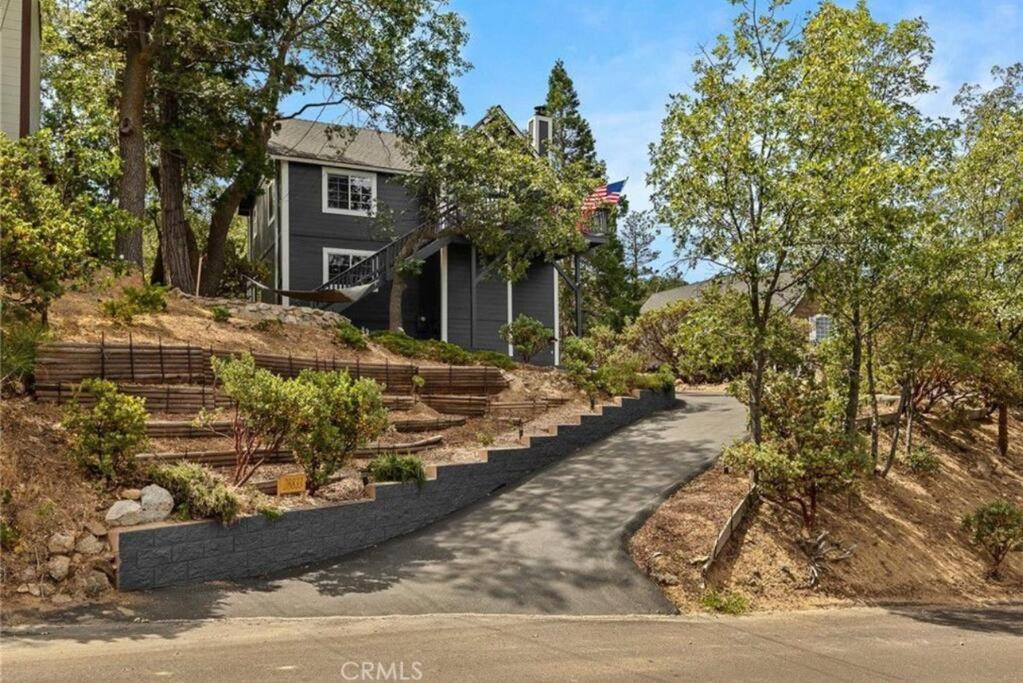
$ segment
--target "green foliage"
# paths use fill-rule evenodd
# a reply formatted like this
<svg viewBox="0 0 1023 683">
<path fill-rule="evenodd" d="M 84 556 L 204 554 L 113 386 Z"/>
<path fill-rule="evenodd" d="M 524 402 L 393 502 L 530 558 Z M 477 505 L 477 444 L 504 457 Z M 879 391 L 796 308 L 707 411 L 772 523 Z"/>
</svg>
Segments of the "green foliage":
<svg viewBox="0 0 1023 683">
<path fill-rule="evenodd" d="M 135 315 L 161 312 L 167 310 L 166 294 L 167 288 L 160 285 L 144 284 L 138 287 L 132 286 L 124 286 L 120 297 L 103 302 L 103 310 L 107 316 L 124 323 L 131 323 Z"/>
<path fill-rule="evenodd" d="M 519 354 L 523 362 L 529 363 L 536 355 L 549 347 L 555 335 L 553 330 L 545 326 L 540 321 L 520 313 L 512 322 L 501 326 L 498 333 L 502 339 L 512 345 Z"/>
<path fill-rule="evenodd" d="M 92 475 L 101 477 L 110 483 L 117 483 L 129 480 L 137 473 L 135 454 L 147 444 L 146 429 L 147 414 L 144 399 L 118 393 L 116 385 L 112 382 L 96 379 L 87 379 L 82 382 L 76 397 L 65 410 L 63 425 L 69 436 L 69 453 L 78 464 Z M 79 400 L 84 394 L 96 399 L 91 407 L 82 404 Z"/>
<path fill-rule="evenodd" d="M 673 368 L 678 368 L 680 359 L 681 345 L 675 343 L 675 337 L 689 313 L 697 306 L 697 301 L 684 299 L 641 314 L 623 330 L 623 341 L 631 349 L 641 354 L 649 364 L 666 364 Z"/>
<path fill-rule="evenodd" d="M 937 473 L 941 468 L 941 462 L 929 447 L 925 446 L 918 446 L 911 449 L 909 453 L 904 456 L 906 464 L 913 473 L 920 475 L 929 475 Z"/>
<path fill-rule="evenodd" d="M 769 365 L 782 369 L 791 369 L 799 366 L 807 348 L 808 335 L 805 328 L 780 311 L 771 312 L 761 332 L 752 317 L 748 301 L 742 294 L 723 288 L 711 287 L 705 289 L 684 315 L 682 306 L 673 312 L 680 317 L 678 330 L 664 343 L 673 350 L 679 376 L 686 382 L 693 383 L 730 381 L 754 369 L 756 349 L 761 348 Z M 669 320 L 675 316 L 670 313 L 665 313 Z"/>
<path fill-rule="evenodd" d="M 799 514 L 806 530 L 815 528 L 820 495 L 848 491 L 867 468 L 867 457 L 856 438 L 848 436 L 843 429 L 840 412 L 833 409 L 826 386 L 818 382 L 812 371 L 802 376 L 770 371 L 765 378 L 765 388 L 762 405 L 763 412 L 764 440 L 759 444 L 751 441 L 734 444 L 726 450 L 723 461 L 725 465 L 740 471 L 751 471 L 755 474 L 762 497 Z M 739 398 L 749 404 L 748 385 L 739 390 Z"/>
<path fill-rule="evenodd" d="M 181 462 L 172 464 L 165 464 L 154 467 L 151 473 L 154 482 L 168 490 L 174 499 L 176 509 L 182 517 L 195 519 L 214 518 L 226 524 L 235 520 L 241 511 L 241 500 L 236 491 L 227 485 L 210 470 L 195 463 Z"/>
<path fill-rule="evenodd" d="M 627 394 L 636 388 L 663 390 L 674 385 L 674 375 L 669 367 L 664 366 L 655 373 L 643 373 L 644 363 L 640 355 L 623 346 L 618 335 L 608 328 L 596 326 L 590 332 L 595 336 L 586 338 L 570 337 L 564 340 L 561 355 L 562 367 L 574 384 L 587 393 L 593 401 L 599 393 L 615 396 Z"/>
<path fill-rule="evenodd" d="M 22 382 L 34 372 L 37 348 L 48 336 L 46 327 L 41 323 L 31 320 L 16 320 L 12 315 L 10 320 L 5 320 L 0 327 L 0 386 L 5 388 L 16 382 Z"/>
<path fill-rule="evenodd" d="M 425 378 L 418 374 L 414 374 L 411 379 L 412 385 L 412 389 L 414 394 L 419 395 L 426 386 L 426 382 Z"/>
<path fill-rule="evenodd" d="M 63 292 L 67 282 L 87 275 L 110 253 L 114 233 L 129 222 L 125 215 L 105 204 L 95 203 L 86 196 L 63 196 L 57 187 L 48 181 L 50 140 L 45 132 L 17 141 L 0 137 L 0 226 L 0 248 L 5 262 L 0 277 L 5 304 L 20 304 L 40 312 L 45 311 L 49 303 Z"/>
<path fill-rule="evenodd" d="M 997 577 L 1000 564 L 1009 552 L 1023 551 L 1023 509 L 1007 500 L 995 500 L 977 507 L 974 512 L 964 517 L 962 525 L 964 530 L 971 535 L 973 542 L 988 552 L 992 559 L 991 576 Z"/>
<path fill-rule="evenodd" d="M 704 608 L 725 614 L 734 615 L 739 615 L 749 611 L 749 605 L 747 600 L 742 594 L 731 591 L 719 591 L 711 589 L 704 593 L 701 599 L 701 603 Z"/>
<path fill-rule="evenodd" d="M 334 327 L 334 342 L 345 347 L 357 350 L 366 350 L 368 347 L 365 336 L 362 331 L 347 319 L 340 319 Z"/>
<path fill-rule="evenodd" d="M 11 510 L 11 505 L 13 496 L 9 489 L 4 489 L 0 495 L 0 550 L 7 552 L 13 551 L 20 537 L 20 534 L 15 526 L 14 517 Z"/>
<path fill-rule="evenodd" d="M 419 488 L 426 482 L 425 468 L 421 459 L 416 456 L 400 456 L 393 453 L 378 456 L 369 463 L 368 471 L 373 480 L 377 482 L 386 482 L 390 481 L 403 482 L 415 482 Z"/>
<path fill-rule="evenodd" d="M 264 502 L 257 505 L 256 509 L 257 513 L 261 515 L 269 521 L 276 521 L 282 518 L 284 514 L 284 510 L 280 507 L 270 502 Z"/>
<path fill-rule="evenodd" d="M 672 389 L 675 384 L 675 373 L 666 363 L 660 366 L 656 372 L 638 373 L 634 381 L 636 388 L 658 391 L 666 391 Z"/>
<path fill-rule="evenodd" d="M 293 400 L 299 403 L 296 418 L 292 425 L 287 441 L 307 476 L 308 488 L 312 493 L 327 483 L 332 475 L 345 464 L 355 450 L 381 434 L 387 428 L 387 416 L 380 385 L 372 379 L 352 379 L 346 371 L 321 372 L 304 369 L 292 382 L 299 390 L 293 394 Z"/>
<path fill-rule="evenodd" d="M 282 321 L 276 318 L 265 318 L 258 321 L 255 325 L 255 329 L 261 332 L 272 334 L 282 334 L 284 325 Z"/>
<path fill-rule="evenodd" d="M 411 358 L 423 359 L 458 365 L 489 365 L 508 370 L 514 369 L 516 363 L 505 355 L 492 351 L 468 351 L 453 343 L 430 339 L 415 339 L 402 332 L 386 331 L 374 331 L 370 335 L 373 342 L 394 353 Z"/>
<path fill-rule="evenodd" d="M 224 323 L 228 322 L 231 316 L 230 310 L 223 306 L 212 306 L 210 311 L 215 322 L 220 323 Z"/>
<path fill-rule="evenodd" d="M 476 439 L 479 444 L 485 447 L 493 445 L 496 437 L 492 431 L 484 429 L 477 432 L 476 435 Z"/>
</svg>

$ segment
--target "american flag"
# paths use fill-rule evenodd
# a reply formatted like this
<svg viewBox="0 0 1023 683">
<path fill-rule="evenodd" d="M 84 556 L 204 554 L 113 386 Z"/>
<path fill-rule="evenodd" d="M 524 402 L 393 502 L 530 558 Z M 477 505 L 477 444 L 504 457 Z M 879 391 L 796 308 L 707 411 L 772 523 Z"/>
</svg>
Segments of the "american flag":
<svg viewBox="0 0 1023 683">
<path fill-rule="evenodd" d="M 608 204 L 618 204 L 626 179 L 616 182 L 603 185 L 597 188 L 588 196 L 584 200 L 582 204 L 582 208 L 584 212 L 591 212 L 603 205 Z"/>
</svg>

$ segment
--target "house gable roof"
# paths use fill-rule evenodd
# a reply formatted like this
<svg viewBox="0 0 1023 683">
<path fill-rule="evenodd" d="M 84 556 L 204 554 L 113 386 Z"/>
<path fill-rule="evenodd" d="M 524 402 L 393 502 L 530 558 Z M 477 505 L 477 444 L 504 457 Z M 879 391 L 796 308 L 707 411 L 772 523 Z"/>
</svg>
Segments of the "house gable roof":
<svg viewBox="0 0 1023 683">
<path fill-rule="evenodd" d="M 341 165 L 348 165 L 398 173 L 407 173 L 413 170 L 411 161 L 401 148 L 400 139 L 393 133 L 365 128 L 356 128 L 353 135 L 343 127 L 332 124 L 299 119 L 287 119 L 279 122 L 278 130 L 272 135 L 268 148 L 271 156 Z"/>
<path fill-rule="evenodd" d="M 706 280 L 684 285 L 654 293 L 641 306 L 640 313 L 659 309 L 681 300 L 690 300 L 698 298 L 705 288 L 719 286 L 730 290 L 745 292 L 745 284 L 729 276 L 716 276 Z M 779 286 L 783 291 L 777 293 L 782 307 L 785 312 L 790 313 L 801 303 L 806 293 L 806 288 L 801 285 L 793 285 L 793 278 L 791 274 L 783 272 L 779 278 Z"/>
</svg>

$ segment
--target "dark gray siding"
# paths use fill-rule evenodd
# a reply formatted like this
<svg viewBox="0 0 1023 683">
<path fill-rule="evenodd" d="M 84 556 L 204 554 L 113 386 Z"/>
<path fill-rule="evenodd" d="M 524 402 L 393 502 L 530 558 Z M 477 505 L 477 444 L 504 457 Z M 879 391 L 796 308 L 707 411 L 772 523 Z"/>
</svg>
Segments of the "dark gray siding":
<svg viewBox="0 0 1023 683">
<path fill-rule="evenodd" d="M 536 319 L 556 331 L 554 317 L 554 299 L 555 293 L 554 266 L 549 263 L 538 262 L 532 266 L 525 277 L 513 284 L 513 317 L 523 314 Z M 550 365 L 554 363 L 553 347 L 536 356 L 532 362 L 543 365 Z"/>
<path fill-rule="evenodd" d="M 470 286 L 471 261 L 470 246 L 457 244 L 449 246 L 448 259 L 448 340 L 467 348 L 471 348 L 471 307 Z M 484 279 L 477 285 L 477 320 L 475 348 L 507 352 L 507 345 L 498 334 L 499 327 L 507 322 L 507 284 L 504 280 Z M 482 263 L 478 261 L 478 268 L 482 269 Z"/>
<path fill-rule="evenodd" d="M 386 245 L 393 237 L 409 231 L 418 225 L 418 200 L 401 182 L 400 176 L 377 173 L 377 199 L 381 216 L 390 215 L 394 221 L 393 228 L 371 218 L 324 213 L 322 209 L 322 166 L 289 162 L 290 276 L 289 288 L 294 289 L 314 289 L 323 283 L 323 248 L 328 247 L 374 251 Z M 383 304 L 386 319 L 386 297 Z"/>
</svg>

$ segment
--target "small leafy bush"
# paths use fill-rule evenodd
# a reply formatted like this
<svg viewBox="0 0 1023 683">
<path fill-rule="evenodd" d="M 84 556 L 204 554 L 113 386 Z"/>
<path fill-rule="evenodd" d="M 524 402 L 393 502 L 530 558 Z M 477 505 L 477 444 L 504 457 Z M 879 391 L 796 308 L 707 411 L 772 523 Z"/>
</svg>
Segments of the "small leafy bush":
<svg viewBox="0 0 1023 683">
<path fill-rule="evenodd" d="M 17 382 L 22 382 L 32 375 L 34 370 L 38 345 L 47 338 L 47 329 L 42 323 L 34 320 L 12 321 L 4 323 L 0 331 L 0 382 L 5 387 Z"/>
<path fill-rule="evenodd" d="M 371 461 L 368 467 L 368 471 L 373 480 L 377 482 L 395 481 L 400 482 L 414 482 L 421 487 L 426 480 L 426 475 L 422 460 L 416 456 L 400 456 L 394 453 L 379 455 Z"/>
<path fill-rule="evenodd" d="M 657 372 L 649 373 L 638 373 L 635 377 L 634 383 L 637 388 L 658 391 L 666 391 L 674 387 L 675 381 L 675 373 L 668 364 L 662 364 Z"/>
<path fill-rule="evenodd" d="M 482 430 L 476 433 L 476 438 L 479 444 L 483 446 L 489 446 L 494 444 L 496 436 L 491 431 L 487 430 Z"/>
<path fill-rule="evenodd" d="M 510 371 L 516 369 L 516 364 L 514 360 L 505 354 L 497 351 L 489 350 L 481 350 L 472 352 L 472 358 L 475 363 L 482 365 L 487 365 Z"/>
<path fill-rule="evenodd" d="M 937 456 L 927 446 L 917 446 L 910 450 L 910 452 L 904 456 L 906 464 L 913 473 L 920 475 L 928 475 L 936 473 L 940 470 L 941 464 Z"/>
<path fill-rule="evenodd" d="M 103 311 L 110 317 L 125 323 L 131 323 L 135 315 L 161 312 L 167 310 L 166 295 L 167 288 L 160 285 L 144 284 L 140 287 L 130 286 L 123 287 L 121 297 L 103 302 Z"/>
<path fill-rule="evenodd" d="M 96 379 L 88 379 L 83 381 L 75 400 L 71 402 L 65 412 L 63 425 L 70 435 L 70 454 L 78 464 L 91 474 L 101 477 L 111 483 L 118 483 L 132 478 L 136 472 L 135 454 L 147 444 L 146 427 L 147 414 L 144 399 L 120 394 L 113 382 Z M 78 400 L 84 393 L 95 398 L 95 403 L 90 407 L 84 405 Z"/>
<path fill-rule="evenodd" d="M 553 329 L 547 327 L 540 321 L 520 313 L 511 323 L 503 325 L 499 328 L 499 334 L 502 339 L 512 345 L 524 362 L 528 363 L 539 353 L 550 347 L 555 337 Z"/>
<path fill-rule="evenodd" d="M 355 450 L 381 434 L 388 427 L 387 411 L 383 404 L 383 396 L 380 384 L 369 378 L 353 379 L 345 370 L 325 372 L 304 369 L 298 377 L 290 381 L 298 386 L 296 397 L 300 407 L 291 426 L 287 441 L 307 476 L 308 487 L 311 493 L 326 484 L 334 473 L 344 465 Z"/>
<path fill-rule="evenodd" d="M 1000 565 L 1009 552 L 1023 551 L 1023 508 L 1004 500 L 995 500 L 977 507 L 974 512 L 964 517 L 962 524 L 963 529 L 971 535 L 971 540 L 986 551 L 991 557 L 990 577 L 997 578 Z"/>
<path fill-rule="evenodd" d="M 224 323 L 228 322 L 231 316 L 230 311 L 226 307 L 217 305 L 212 307 L 210 310 L 214 321 L 218 323 Z"/>
<path fill-rule="evenodd" d="M 337 322 L 334 331 L 334 341 L 339 345 L 358 350 L 363 350 L 367 349 L 367 344 L 364 333 L 356 326 L 346 319 L 342 319 Z"/>
<path fill-rule="evenodd" d="M 257 505 L 256 509 L 257 513 L 261 515 L 269 521 L 276 521 L 283 517 L 284 513 L 283 509 L 275 504 L 270 502 L 264 502 Z"/>
<path fill-rule="evenodd" d="M 706 592 L 701 599 L 701 604 L 706 608 L 723 614 L 736 615 L 742 614 L 748 611 L 749 607 L 747 599 L 742 595 L 738 593 L 730 591 L 720 592 L 712 589 Z"/>
<path fill-rule="evenodd" d="M 214 518 L 226 524 L 235 520 L 241 511 L 241 501 L 236 491 L 227 485 L 210 470 L 194 463 L 181 462 L 177 463 L 160 465 L 154 468 L 151 473 L 154 482 L 168 490 L 174 499 L 175 507 L 182 516 L 195 519 Z"/>
<path fill-rule="evenodd" d="M 256 323 L 255 328 L 257 331 L 273 334 L 280 334 L 283 330 L 283 323 L 281 320 L 274 318 L 264 318 Z"/>
</svg>

